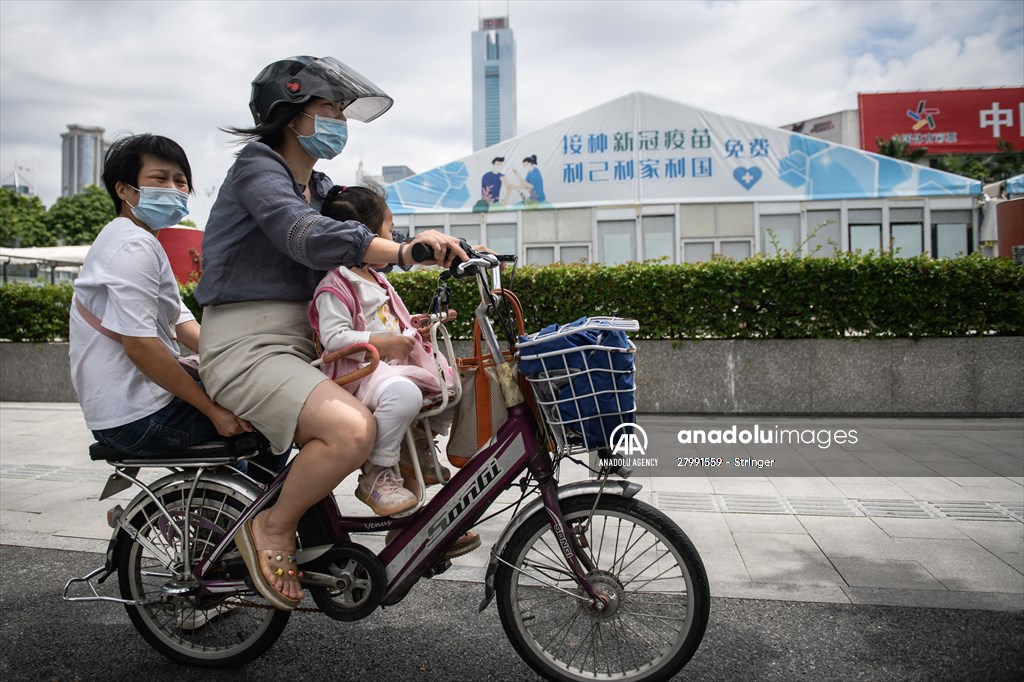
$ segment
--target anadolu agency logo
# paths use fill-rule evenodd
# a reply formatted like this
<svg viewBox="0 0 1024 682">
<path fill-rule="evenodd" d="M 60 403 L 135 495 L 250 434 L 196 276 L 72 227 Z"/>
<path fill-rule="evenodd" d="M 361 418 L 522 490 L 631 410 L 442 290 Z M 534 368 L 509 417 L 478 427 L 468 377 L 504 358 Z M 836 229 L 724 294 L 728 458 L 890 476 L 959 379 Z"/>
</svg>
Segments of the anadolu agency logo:
<svg viewBox="0 0 1024 682">
<path fill-rule="evenodd" d="M 645 456 L 649 438 L 643 428 L 634 423 L 627 422 L 619 425 L 611 433 L 609 440 L 613 445 L 612 455 L 625 457 L 640 456 Z"/>
</svg>

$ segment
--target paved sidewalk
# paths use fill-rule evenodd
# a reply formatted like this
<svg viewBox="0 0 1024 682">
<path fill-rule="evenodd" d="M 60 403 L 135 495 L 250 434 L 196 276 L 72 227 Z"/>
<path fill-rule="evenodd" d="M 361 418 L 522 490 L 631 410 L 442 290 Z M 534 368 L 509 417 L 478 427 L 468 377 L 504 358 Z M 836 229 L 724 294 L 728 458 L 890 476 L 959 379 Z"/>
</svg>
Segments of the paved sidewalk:
<svg viewBox="0 0 1024 682">
<path fill-rule="evenodd" d="M 644 485 L 640 496 L 672 517 L 693 540 L 707 567 L 713 596 L 799 601 L 1024 611 L 1024 419 L 942 419 L 689 417 L 645 414 L 638 420 L 650 438 L 646 454 L 659 460 L 658 475 L 635 475 L 632 480 Z M 87 449 L 92 440 L 76 404 L 0 403 L 0 544 L 102 552 L 111 533 L 105 522 L 106 509 L 131 497 L 130 491 L 100 503 L 97 499 L 111 468 L 88 460 Z M 679 430 L 727 430 L 736 425 L 740 429 L 857 431 L 857 442 L 754 445 L 680 445 Z M 721 457 L 731 461 L 734 455 L 744 459 L 774 459 L 773 469 L 674 467 L 679 458 Z M 488 552 L 480 550 L 457 560 L 443 578 L 481 582 Z M 352 496 L 355 480 L 346 480 L 335 492 L 343 512 L 364 515 L 366 508 Z M 505 513 L 480 525 L 485 547 L 493 543 L 509 517 Z M 563 464 L 562 481 L 585 478 L 584 468 Z M 381 536 L 367 535 L 361 541 L 379 548 Z M 515 501 L 513 493 L 504 493 L 499 501 Z"/>
</svg>

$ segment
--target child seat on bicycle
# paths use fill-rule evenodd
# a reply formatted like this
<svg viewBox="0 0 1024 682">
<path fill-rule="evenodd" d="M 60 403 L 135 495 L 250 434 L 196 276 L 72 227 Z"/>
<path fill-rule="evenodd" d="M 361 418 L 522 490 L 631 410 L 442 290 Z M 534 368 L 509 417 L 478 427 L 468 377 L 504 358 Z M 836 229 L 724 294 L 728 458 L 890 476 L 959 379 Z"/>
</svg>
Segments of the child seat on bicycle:
<svg viewBox="0 0 1024 682">
<path fill-rule="evenodd" d="M 357 343 L 371 343 L 378 351 L 383 360 L 372 374 L 344 386 L 372 410 L 377 423 L 377 437 L 358 484 L 355 495 L 378 515 L 387 516 L 405 513 L 419 503 L 419 491 L 394 471 L 401 461 L 403 437 L 423 408 L 434 397 L 453 388 L 454 375 L 447 361 L 440 355 L 442 383 L 433 349 L 413 323 L 412 316 L 385 276 L 368 266 L 334 269 L 325 276 L 316 289 L 309 312 L 310 322 L 322 345 L 328 353 Z M 322 211 L 331 218 L 362 221 L 372 232 L 390 239 L 393 220 L 381 189 L 377 187 L 336 187 L 327 194 Z M 361 354 L 324 363 L 320 368 L 334 380 L 357 369 L 362 362 Z M 424 466 L 424 460 L 432 460 L 433 445 L 424 435 L 416 445 L 422 469 L 429 472 L 434 466 Z M 450 414 L 441 413 L 431 422 L 443 436 L 451 420 Z M 426 484 L 444 482 L 435 475 L 423 477 Z M 407 461 L 405 471 L 412 468 Z"/>
</svg>

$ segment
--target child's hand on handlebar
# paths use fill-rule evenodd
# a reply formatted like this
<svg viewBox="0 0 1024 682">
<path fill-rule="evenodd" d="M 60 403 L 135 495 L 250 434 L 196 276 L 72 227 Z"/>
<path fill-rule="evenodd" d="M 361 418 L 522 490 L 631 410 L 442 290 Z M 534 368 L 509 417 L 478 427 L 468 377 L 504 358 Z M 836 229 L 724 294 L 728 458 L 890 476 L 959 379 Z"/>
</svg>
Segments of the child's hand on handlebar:
<svg viewBox="0 0 1024 682">
<path fill-rule="evenodd" d="M 412 351 L 416 342 L 414 338 L 400 334 L 372 334 L 369 339 L 369 343 L 376 347 L 381 357 L 387 359 L 404 360 Z"/>
</svg>

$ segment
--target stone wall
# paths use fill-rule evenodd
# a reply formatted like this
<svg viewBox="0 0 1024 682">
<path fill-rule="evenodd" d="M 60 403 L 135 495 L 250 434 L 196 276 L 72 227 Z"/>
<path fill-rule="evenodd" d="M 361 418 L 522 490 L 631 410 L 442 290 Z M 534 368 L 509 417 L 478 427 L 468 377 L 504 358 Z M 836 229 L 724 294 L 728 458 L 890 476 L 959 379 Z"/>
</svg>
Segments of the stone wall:
<svg viewBox="0 0 1024 682">
<path fill-rule="evenodd" d="M 943 416 L 966 417 L 1024 415 L 1024 336 L 909 340 L 764 340 L 638 341 L 638 410 L 647 413 L 714 414 L 838 414 L 892 416 Z M 0 401 L 74 402 L 76 398 L 70 382 L 67 343 L 35 344 L 0 343 Z M 470 344 L 458 342 L 457 352 L 467 352 Z"/>
</svg>

